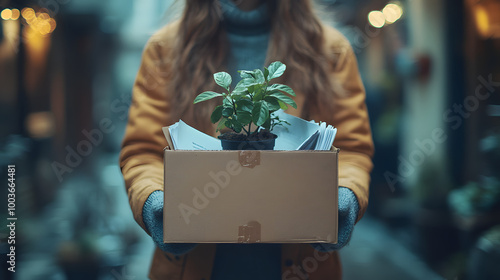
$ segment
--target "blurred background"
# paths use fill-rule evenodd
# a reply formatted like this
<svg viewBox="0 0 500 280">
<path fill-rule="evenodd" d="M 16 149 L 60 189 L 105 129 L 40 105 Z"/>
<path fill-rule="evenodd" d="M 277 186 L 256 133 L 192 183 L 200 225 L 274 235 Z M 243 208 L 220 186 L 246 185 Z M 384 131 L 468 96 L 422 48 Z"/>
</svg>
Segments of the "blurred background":
<svg viewBox="0 0 500 280">
<path fill-rule="evenodd" d="M 317 0 L 323 19 L 345 34 L 354 48 L 367 93 L 367 100 L 376 148 L 368 212 L 356 227 L 350 245 L 341 251 L 345 279 L 500 279 L 500 136 L 500 0 L 407 0 L 396 2 L 381 0 Z M 13 0 L 0 0 L 0 177 L 1 223 L 8 223 L 8 165 L 16 165 L 16 273 L 7 272 L 10 228 L 2 226 L 0 232 L 0 279 L 146 279 L 153 250 L 153 242 L 136 224 L 132 217 L 118 164 L 118 157 L 131 97 L 131 90 L 140 62 L 142 49 L 150 35 L 168 21 L 172 0 Z"/>
</svg>

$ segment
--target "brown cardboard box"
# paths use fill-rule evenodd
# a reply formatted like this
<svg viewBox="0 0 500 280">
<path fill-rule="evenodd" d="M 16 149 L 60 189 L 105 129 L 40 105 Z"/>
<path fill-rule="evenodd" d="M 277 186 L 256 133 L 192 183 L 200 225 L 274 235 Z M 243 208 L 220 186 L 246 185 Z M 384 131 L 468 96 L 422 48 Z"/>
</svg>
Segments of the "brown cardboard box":
<svg viewBox="0 0 500 280">
<path fill-rule="evenodd" d="M 164 243 L 251 243 L 255 242 L 268 243 L 337 243 L 338 187 L 338 149 L 332 147 L 331 151 L 199 151 L 171 150 L 172 144 L 167 131 L 167 139 L 169 146 L 164 150 L 165 186 L 164 221 Z"/>
</svg>

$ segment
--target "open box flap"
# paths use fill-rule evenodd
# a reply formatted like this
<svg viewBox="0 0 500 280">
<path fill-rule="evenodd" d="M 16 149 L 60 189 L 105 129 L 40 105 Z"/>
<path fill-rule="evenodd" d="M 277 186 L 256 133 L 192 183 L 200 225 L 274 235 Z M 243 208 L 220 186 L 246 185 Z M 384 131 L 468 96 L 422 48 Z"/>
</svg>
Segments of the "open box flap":
<svg viewBox="0 0 500 280">
<path fill-rule="evenodd" d="M 172 142 L 171 136 L 170 135 L 169 126 L 165 127 L 163 127 L 162 130 L 166 139 L 168 146 L 163 149 L 165 150 L 174 150 L 174 146 Z"/>
</svg>

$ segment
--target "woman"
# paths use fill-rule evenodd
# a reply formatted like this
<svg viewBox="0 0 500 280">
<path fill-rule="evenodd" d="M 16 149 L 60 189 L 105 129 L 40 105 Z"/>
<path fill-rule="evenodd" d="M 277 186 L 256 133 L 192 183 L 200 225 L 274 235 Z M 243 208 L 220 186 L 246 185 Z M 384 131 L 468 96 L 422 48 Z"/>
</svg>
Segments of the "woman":
<svg viewBox="0 0 500 280">
<path fill-rule="evenodd" d="M 348 42 L 338 31 L 321 23 L 313 13 L 310 0 L 187 0 L 181 19 L 166 26 L 150 38 L 145 48 L 140 69 L 133 90 L 133 99 L 120 158 L 120 164 L 125 180 L 131 206 L 136 221 L 151 236 L 157 245 L 150 273 L 151 279 L 307 279 L 341 279 L 341 269 L 337 250 L 347 244 L 355 223 L 362 217 L 367 207 L 369 176 L 372 166 L 373 147 L 365 102 L 365 93 L 358 71 L 355 56 Z M 164 244 L 162 240 L 163 172 L 162 149 L 167 145 L 160 129 L 181 119 L 200 130 L 215 136 L 215 128 L 210 122 L 209 116 L 214 106 L 208 103 L 193 105 L 194 98 L 200 92 L 217 88 L 211 74 L 226 70 L 236 77 L 236 70 L 260 68 L 277 59 L 288 65 L 281 82 L 291 86 L 297 94 L 298 110 L 290 109 L 288 113 L 307 119 L 326 122 L 338 128 L 335 145 L 341 149 L 339 167 L 339 244 L 322 246 L 311 244 Z"/>
</svg>

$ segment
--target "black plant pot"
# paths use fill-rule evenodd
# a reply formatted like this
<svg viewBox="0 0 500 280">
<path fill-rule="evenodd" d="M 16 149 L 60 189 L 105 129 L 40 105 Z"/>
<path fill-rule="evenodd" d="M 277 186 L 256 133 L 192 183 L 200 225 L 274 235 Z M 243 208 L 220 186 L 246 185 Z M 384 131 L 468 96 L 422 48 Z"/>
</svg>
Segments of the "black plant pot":
<svg viewBox="0 0 500 280">
<path fill-rule="evenodd" d="M 245 141 L 233 140 L 221 139 L 221 143 L 223 150 L 273 150 L 275 145 L 275 138 L 271 139 L 262 140 L 254 141 Z"/>
</svg>

